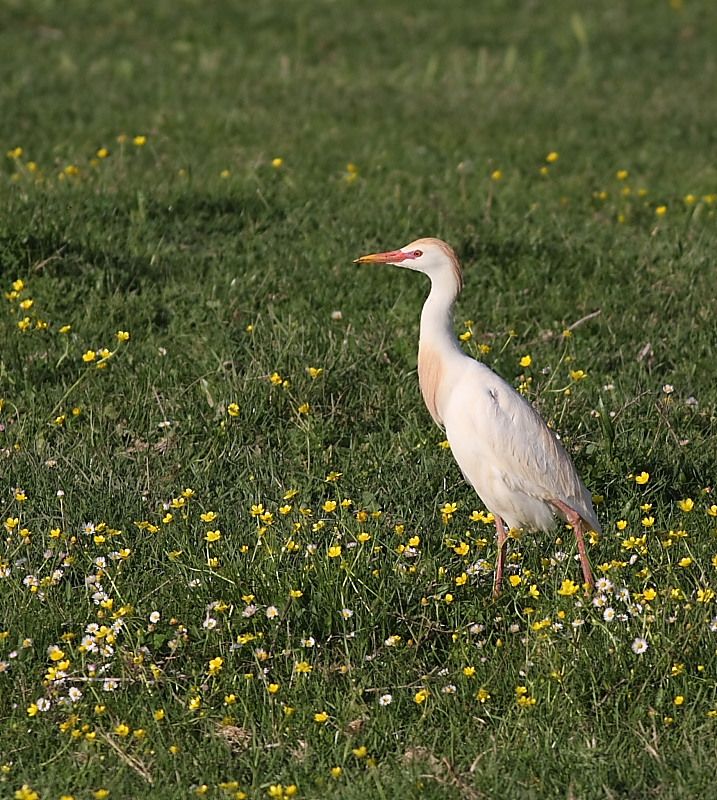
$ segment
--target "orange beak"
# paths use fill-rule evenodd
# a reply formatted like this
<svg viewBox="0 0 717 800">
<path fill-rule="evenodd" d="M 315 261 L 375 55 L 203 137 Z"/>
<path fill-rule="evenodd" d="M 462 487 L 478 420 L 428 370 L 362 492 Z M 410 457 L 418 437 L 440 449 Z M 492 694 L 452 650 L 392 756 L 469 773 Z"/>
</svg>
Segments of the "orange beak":
<svg viewBox="0 0 717 800">
<path fill-rule="evenodd" d="M 390 263 L 392 264 L 399 263 L 411 256 L 399 250 L 381 253 L 377 253 L 365 255 L 355 259 L 353 263 Z"/>
</svg>

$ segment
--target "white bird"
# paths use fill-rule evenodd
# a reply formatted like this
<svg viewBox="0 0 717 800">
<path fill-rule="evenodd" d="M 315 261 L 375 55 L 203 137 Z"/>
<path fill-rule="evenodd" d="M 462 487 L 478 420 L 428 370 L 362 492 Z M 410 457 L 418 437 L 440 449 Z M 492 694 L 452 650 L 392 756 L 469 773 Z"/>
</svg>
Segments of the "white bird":
<svg viewBox="0 0 717 800">
<path fill-rule="evenodd" d="M 558 439 L 531 405 L 503 379 L 486 366 L 464 353 L 452 330 L 452 308 L 463 285 L 461 266 L 452 248 L 439 238 L 420 238 L 398 250 L 361 256 L 354 263 L 387 263 L 424 273 L 431 280 L 431 288 L 421 314 L 418 356 L 418 374 L 421 393 L 433 420 L 444 429 L 454 457 L 465 477 L 494 516 L 497 535 L 497 556 L 494 579 L 494 595 L 500 594 L 504 565 L 507 528 L 546 531 L 554 527 L 556 516 L 569 523 L 575 534 L 585 584 L 592 588 L 594 583 L 583 535 L 590 531 L 600 532 L 600 526 L 593 508 L 591 495 L 581 480 L 571 459 Z"/>
</svg>

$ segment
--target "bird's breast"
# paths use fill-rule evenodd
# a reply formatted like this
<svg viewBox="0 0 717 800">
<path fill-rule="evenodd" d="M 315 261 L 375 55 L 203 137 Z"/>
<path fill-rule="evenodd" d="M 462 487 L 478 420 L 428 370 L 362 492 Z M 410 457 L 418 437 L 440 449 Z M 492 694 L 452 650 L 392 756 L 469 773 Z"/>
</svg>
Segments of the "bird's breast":
<svg viewBox="0 0 717 800">
<path fill-rule="evenodd" d="M 428 346 L 420 346 L 418 356 L 418 373 L 420 390 L 427 408 L 436 424 L 443 427 L 443 421 L 440 409 L 440 393 L 444 372 L 443 362 L 437 351 Z"/>
</svg>

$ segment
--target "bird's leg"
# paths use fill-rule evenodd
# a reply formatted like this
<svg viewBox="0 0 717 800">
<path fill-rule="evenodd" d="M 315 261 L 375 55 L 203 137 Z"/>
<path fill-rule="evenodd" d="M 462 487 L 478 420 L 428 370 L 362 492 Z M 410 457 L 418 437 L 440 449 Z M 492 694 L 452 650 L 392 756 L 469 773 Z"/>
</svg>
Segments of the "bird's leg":
<svg viewBox="0 0 717 800">
<path fill-rule="evenodd" d="M 503 521 L 500 517 L 495 516 L 495 524 L 497 535 L 497 557 L 494 577 L 493 596 L 496 597 L 501 593 L 501 589 L 504 565 L 505 552 L 506 548 L 507 533 Z"/>
<path fill-rule="evenodd" d="M 584 581 L 591 590 L 595 584 L 587 554 L 584 538 L 584 532 L 587 528 L 586 524 L 576 511 L 561 501 L 557 500 L 552 500 L 553 505 L 563 513 L 567 522 L 572 528 L 576 538 Z"/>
</svg>

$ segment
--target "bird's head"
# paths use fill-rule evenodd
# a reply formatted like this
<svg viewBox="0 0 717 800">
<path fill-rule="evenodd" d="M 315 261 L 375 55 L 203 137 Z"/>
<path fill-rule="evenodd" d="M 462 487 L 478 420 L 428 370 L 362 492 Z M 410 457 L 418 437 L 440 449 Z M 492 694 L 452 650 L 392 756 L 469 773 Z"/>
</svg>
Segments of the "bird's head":
<svg viewBox="0 0 717 800">
<path fill-rule="evenodd" d="M 420 238 L 397 250 L 371 254 L 357 258 L 354 263 L 385 263 L 425 273 L 433 281 L 446 281 L 450 280 L 456 283 L 459 292 L 463 285 L 462 271 L 456 255 L 452 248 L 445 242 L 436 238 Z"/>
</svg>

